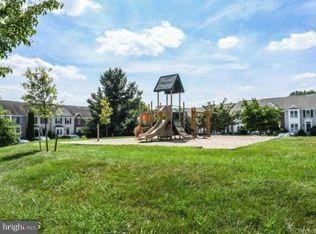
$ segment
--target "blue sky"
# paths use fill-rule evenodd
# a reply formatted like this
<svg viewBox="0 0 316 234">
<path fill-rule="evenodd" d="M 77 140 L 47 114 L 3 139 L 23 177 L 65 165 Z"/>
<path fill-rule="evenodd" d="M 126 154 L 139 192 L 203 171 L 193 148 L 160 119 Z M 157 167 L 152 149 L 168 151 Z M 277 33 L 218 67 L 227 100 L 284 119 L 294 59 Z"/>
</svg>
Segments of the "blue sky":
<svg viewBox="0 0 316 234">
<path fill-rule="evenodd" d="M 257 98 L 285 96 L 294 90 L 316 89 L 316 1 L 266 0 L 235 1 L 207 0 L 161 0 L 157 1 L 141 0 L 130 1 L 108 0 L 64 0 L 65 9 L 41 17 L 36 36 L 32 37 L 33 44 L 31 48 L 21 47 L 15 49 L 9 59 L 1 62 L 12 66 L 15 72 L 0 82 L 0 96 L 4 99 L 19 100 L 23 93 L 20 83 L 24 80 L 22 75 L 27 66 L 34 67 L 40 64 L 52 67 L 60 98 L 67 104 L 86 105 L 86 99 L 99 85 L 99 75 L 110 67 L 120 67 L 126 71 L 129 81 L 135 81 L 144 92 L 143 99 L 148 102 L 156 98 L 152 90 L 160 75 L 179 73 L 185 88 L 184 99 L 188 106 L 200 106 L 211 100 L 218 101 L 225 97 L 232 102 L 247 98 L 257 97 Z"/>
</svg>

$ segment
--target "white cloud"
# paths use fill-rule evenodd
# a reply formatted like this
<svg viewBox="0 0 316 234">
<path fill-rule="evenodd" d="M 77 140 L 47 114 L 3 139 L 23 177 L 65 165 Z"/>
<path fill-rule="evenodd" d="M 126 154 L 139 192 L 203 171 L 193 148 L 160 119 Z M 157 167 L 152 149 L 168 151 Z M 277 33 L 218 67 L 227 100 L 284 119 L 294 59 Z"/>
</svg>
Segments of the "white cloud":
<svg viewBox="0 0 316 234">
<path fill-rule="evenodd" d="M 15 54 L 11 55 L 8 59 L 0 61 L 2 63 L 5 65 L 9 66 L 13 69 L 13 73 L 12 75 L 17 77 L 21 77 L 28 67 L 32 69 L 33 69 L 39 66 L 38 65 L 47 67 L 52 69 L 51 75 L 56 79 L 78 80 L 85 80 L 86 78 L 78 69 L 78 68 L 72 65 L 60 66 L 62 65 L 54 65 L 47 62 L 39 58 L 33 58 L 35 59 L 25 57 Z"/>
<path fill-rule="evenodd" d="M 92 0 L 64 0 L 62 1 L 64 5 L 62 9 L 54 11 L 54 13 L 59 14 L 64 14 L 75 17 L 82 15 L 85 11 L 89 9 L 93 11 L 97 11 L 103 8 L 102 7 L 99 3 L 98 3 Z"/>
<path fill-rule="evenodd" d="M 106 31 L 104 35 L 97 38 L 97 42 L 100 43 L 100 47 L 96 51 L 100 53 L 103 52 L 111 52 L 117 55 L 133 55 L 137 56 L 144 55 L 157 55 L 165 51 L 166 48 L 175 48 L 179 47 L 181 43 L 185 36 L 182 30 L 172 26 L 168 21 L 162 21 L 160 25 L 147 29 L 141 33 L 133 32 L 126 29 L 119 29 L 111 31 Z"/>
<path fill-rule="evenodd" d="M 316 80 L 316 73 L 308 72 L 304 73 L 294 75 L 292 80 L 295 82 L 304 82 L 314 80 Z"/>
<path fill-rule="evenodd" d="M 302 50 L 311 48 L 316 46 L 316 32 L 314 31 L 308 31 L 310 32 L 302 33 L 299 34 L 295 33 L 291 34 L 289 38 L 284 38 L 280 41 L 271 41 L 265 49 L 273 51 L 278 50 Z"/>
<path fill-rule="evenodd" d="M 122 66 L 125 71 L 129 73 L 133 73 L 138 74 L 143 73 L 161 73 L 159 74 L 177 73 L 181 72 L 181 73 L 190 75 L 194 76 L 199 75 L 207 75 L 211 74 L 216 71 L 224 71 L 241 70 L 245 70 L 249 69 L 249 65 L 241 62 L 231 62 L 225 63 L 227 62 L 217 64 L 203 63 L 199 63 L 195 64 L 191 62 L 183 61 L 178 61 L 180 62 L 169 60 L 158 60 L 156 61 L 138 61 L 129 63 L 125 66 Z"/>
<path fill-rule="evenodd" d="M 258 0 L 251 0 L 249 1 L 239 1 L 235 3 L 228 5 L 223 9 L 222 9 L 218 12 L 217 12 L 205 20 L 205 22 L 199 27 L 205 27 L 209 25 L 225 19 L 228 20 L 246 19 L 250 17 L 258 12 L 263 11 L 268 11 L 266 12 L 272 11 L 276 9 L 281 5 L 280 1 L 270 0 L 264 0 L 266 1 Z"/>
<path fill-rule="evenodd" d="M 235 36 L 227 36 L 229 37 L 221 38 L 218 42 L 218 47 L 221 49 L 227 49 L 235 47 L 239 42 L 239 38 Z"/>
</svg>

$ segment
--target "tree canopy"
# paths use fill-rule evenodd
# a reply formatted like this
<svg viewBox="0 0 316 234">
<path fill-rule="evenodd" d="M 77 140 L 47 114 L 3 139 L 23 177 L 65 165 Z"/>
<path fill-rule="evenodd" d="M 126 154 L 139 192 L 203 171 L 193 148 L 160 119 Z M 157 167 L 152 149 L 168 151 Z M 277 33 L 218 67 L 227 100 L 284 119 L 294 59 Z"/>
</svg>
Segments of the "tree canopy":
<svg viewBox="0 0 316 234">
<path fill-rule="evenodd" d="M 100 104 L 101 108 L 101 114 L 99 115 L 100 121 L 101 124 L 105 125 L 110 124 L 111 118 L 112 112 L 113 114 L 113 110 L 110 105 L 110 104 L 107 99 L 103 99 Z"/>
<path fill-rule="evenodd" d="M 0 59 L 6 59 L 13 49 L 22 44 L 26 46 L 30 46 L 31 42 L 30 38 L 36 33 L 36 29 L 35 29 L 38 24 L 38 19 L 39 15 L 45 15 L 49 11 L 61 8 L 63 4 L 56 0 L 50 0 L 34 1 L 31 3 L 27 0 L 0 0 Z M 0 77 L 3 77 L 7 74 L 12 71 L 10 67 L 0 66 Z"/>
<path fill-rule="evenodd" d="M 265 132 L 273 132 L 278 130 L 279 128 L 280 119 L 281 115 L 281 110 L 277 107 L 267 106 L 260 106 L 259 102 L 255 99 L 250 100 L 252 101 L 243 100 L 240 117 L 241 117 L 242 122 L 247 130 L 252 131 L 259 131 L 260 133 Z"/>
<path fill-rule="evenodd" d="M 0 147 L 16 144 L 18 139 L 18 135 L 16 130 L 16 126 L 14 122 L 12 122 L 9 118 L 5 117 L 6 112 L 3 110 L 1 106 L 0 107 Z"/>
<path fill-rule="evenodd" d="M 44 67 L 39 67 L 33 71 L 28 68 L 24 75 L 26 77 L 27 81 L 22 84 L 26 92 L 21 98 L 28 104 L 30 111 L 32 111 L 38 116 L 39 116 L 45 120 L 45 127 L 46 147 L 46 151 L 48 151 L 48 147 L 47 138 L 48 130 L 47 125 L 48 121 L 52 116 L 56 114 L 59 103 L 57 101 L 57 90 L 53 80 L 49 73 L 51 69 L 47 69 Z"/>
<path fill-rule="evenodd" d="M 215 102 L 208 102 L 206 106 L 204 106 L 205 109 L 211 112 L 211 128 L 213 132 L 223 132 L 228 126 L 233 124 L 235 119 L 236 119 L 236 113 L 231 111 L 233 110 L 234 104 L 230 104 L 226 103 L 227 99 L 225 99 L 218 104 L 215 104 Z"/>
<path fill-rule="evenodd" d="M 314 90 L 304 90 L 302 91 L 294 91 L 290 93 L 290 96 L 296 96 L 303 95 L 316 94 L 316 91 Z"/>
<path fill-rule="evenodd" d="M 93 123 L 90 127 L 96 126 L 99 120 L 99 116 L 101 113 L 101 100 L 107 99 L 113 111 L 110 122 L 109 129 L 109 135 L 124 135 L 131 134 L 136 124 L 136 120 L 138 115 L 138 109 L 142 102 L 141 99 L 142 91 L 138 89 L 138 87 L 135 82 L 128 82 L 126 74 L 119 68 L 111 69 L 111 68 L 102 74 L 101 73 L 100 82 L 101 85 L 96 92 L 91 94 L 91 97 L 87 100 L 93 119 Z M 95 131 L 91 129 L 91 133 Z"/>
</svg>

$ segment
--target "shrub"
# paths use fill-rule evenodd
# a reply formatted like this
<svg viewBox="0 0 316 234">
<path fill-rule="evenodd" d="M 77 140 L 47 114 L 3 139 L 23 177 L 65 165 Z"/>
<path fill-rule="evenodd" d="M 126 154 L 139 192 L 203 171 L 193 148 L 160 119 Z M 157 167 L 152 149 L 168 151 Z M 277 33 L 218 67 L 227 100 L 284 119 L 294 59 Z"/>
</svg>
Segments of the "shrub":
<svg viewBox="0 0 316 234">
<path fill-rule="evenodd" d="M 80 137 L 82 137 L 84 135 L 83 130 L 79 130 L 75 133 Z"/>
<path fill-rule="evenodd" d="M 15 124 L 9 119 L 4 117 L 0 117 L 0 147 L 16 144 L 18 141 L 18 135 L 17 133 Z"/>
<path fill-rule="evenodd" d="M 248 133 L 248 131 L 244 128 L 240 128 L 237 133 L 237 135 L 247 135 Z"/>
<path fill-rule="evenodd" d="M 309 132 L 311 136 L 316 136 L 316 126 L 313 126 L 310 130 Z"/>
<path fill-rule="evenodd" d="M 300 129 L 297 133 L 297 136 L 306 136 L 306 134 L 304 130 Z"/>
<path fill-rule="evenodd" d="M 277 132 L 280 133 L 288 133 L 288 130 L 286 128 L 282 128 Z"/>
<path fill-rule="evenodd" d="M 54 139 L 55 138 L 55 134 L 50 130 L 49 130 L 47 135 L 49 135 L 47 136 L 51 139 Z"/>
</svg>

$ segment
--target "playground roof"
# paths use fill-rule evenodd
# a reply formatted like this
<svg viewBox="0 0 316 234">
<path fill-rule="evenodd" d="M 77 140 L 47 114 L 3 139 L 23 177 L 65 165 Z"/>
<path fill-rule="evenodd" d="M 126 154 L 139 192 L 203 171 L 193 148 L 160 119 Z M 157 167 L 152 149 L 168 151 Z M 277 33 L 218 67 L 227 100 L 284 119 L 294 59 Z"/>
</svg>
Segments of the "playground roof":
<svg viewBox="0 0 316 234">
<path fill-rule="evenodd" d="M 184 89 L 180 78 L 179 74 L 173 74 L 169 75 L 161 76 L 158 81 L 154 89 L 154 92 L 159 92 L 164 91 L 166 95 L 171 93 L 173 94 L 180 93 L 184 93 Z"/>
</svg>

